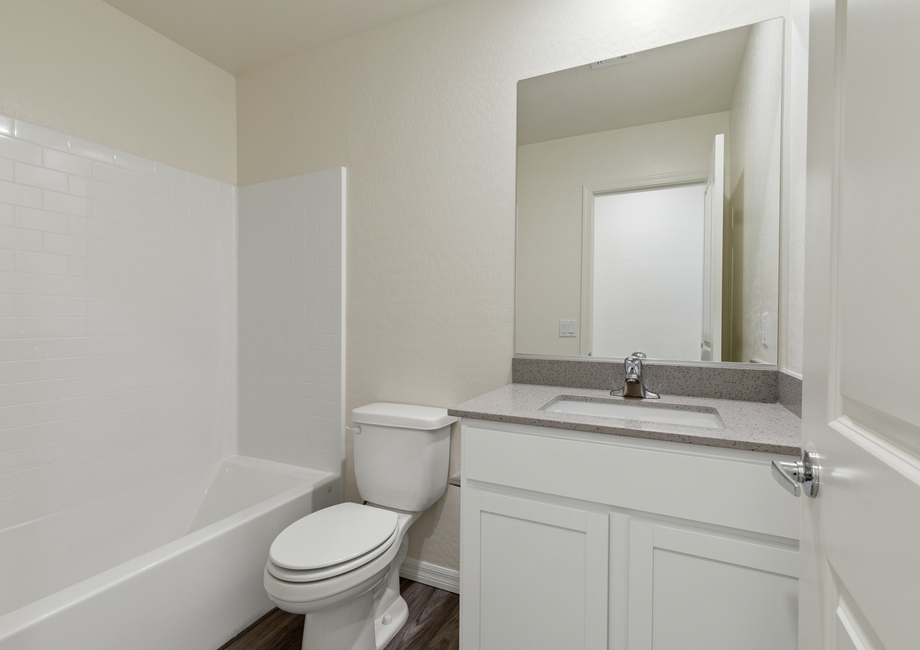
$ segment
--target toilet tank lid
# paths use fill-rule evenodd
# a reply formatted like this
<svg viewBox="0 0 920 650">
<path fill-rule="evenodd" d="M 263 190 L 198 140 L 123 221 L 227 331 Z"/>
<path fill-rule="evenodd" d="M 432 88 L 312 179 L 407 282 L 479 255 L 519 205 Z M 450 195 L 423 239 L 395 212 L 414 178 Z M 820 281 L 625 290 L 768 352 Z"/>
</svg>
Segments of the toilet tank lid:
<svg viewBox="0 0 920 650">
<path fill-rule="evenodd" d="M 458 418 L 448 415 L 446 409 L 433 407 L 390 403 L 376 403 L 364 406 L 352 410 L 352 422 L 359 424 L 369 424 L 423 430 L 430 430 L 439 429 L 455 422 Z"/>
</svg>

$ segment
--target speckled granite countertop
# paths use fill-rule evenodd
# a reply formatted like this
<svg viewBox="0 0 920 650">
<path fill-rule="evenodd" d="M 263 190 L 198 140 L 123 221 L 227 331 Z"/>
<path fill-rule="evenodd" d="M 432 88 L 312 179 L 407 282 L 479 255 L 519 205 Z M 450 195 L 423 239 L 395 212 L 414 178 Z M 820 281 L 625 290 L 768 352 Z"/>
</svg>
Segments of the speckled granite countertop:
<svg viewBox="0 0 920 650">
<path fill-rule="evenodd" d="M 721 399 L 662 395 L 661 399 L 644 402 L 648 406 L 673 405 L 677 407 L 708 407 L 717 409 L 725 425 L 725 429 L 714 429 L 692 426 L 541 411 L 541 407 L 560 395 L 603 400 L 612 400 L 608 390 L 583 389 L 525 384 L 511 384 L 448 409 L 448 414 L 459 417 L 549 427 L 711 446 L 799 456 L 801 452 L 801 420 L 780 404 Z"/>
</svg>

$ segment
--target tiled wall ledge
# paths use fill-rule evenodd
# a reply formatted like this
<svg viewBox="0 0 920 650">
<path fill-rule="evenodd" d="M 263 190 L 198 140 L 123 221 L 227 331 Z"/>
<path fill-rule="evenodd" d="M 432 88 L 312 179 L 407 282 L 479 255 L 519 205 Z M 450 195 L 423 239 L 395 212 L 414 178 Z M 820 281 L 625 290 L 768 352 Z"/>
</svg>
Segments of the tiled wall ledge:
<svg viewBox="0 0 920 650">
<path fill-rule="evenodd" d="M 801 417 L 801 379 L 772 367 L 743 366 L 735 367 L 724 365 L 702 366 L 671 364 L 664 362 L 646 361 L 643 366 L 647 386 L 652 390 L 663 394 L 751 401 L 770 403 L 780 402 L 789 410 Z M 566 359 L 515 357 L 512 361 L 512 383 L 597 389 L 609 389 L 622 386 L 625 372 L 623 362 L 595 359 Z"/>
</svg>

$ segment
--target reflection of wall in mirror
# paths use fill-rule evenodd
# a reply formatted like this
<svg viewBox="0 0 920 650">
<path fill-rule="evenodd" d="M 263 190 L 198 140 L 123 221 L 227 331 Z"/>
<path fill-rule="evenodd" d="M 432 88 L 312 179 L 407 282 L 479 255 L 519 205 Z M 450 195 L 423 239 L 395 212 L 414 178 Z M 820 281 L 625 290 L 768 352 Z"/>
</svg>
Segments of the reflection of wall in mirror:
<svg viewBox="0 0 920 650">
<path fill-rule="evenodd" d="M 723 331 L 730 340 L 731 356 L 725 355 L 725 360 L 744 362 L 753 361 L 777 363 L 776 331 L 779 284 L 778 278 L 780 194 L 781 111 L 783 45 L 781 20 L 753 25 L 730 109 L 731 137 L 729 144 L 726 223 L 725 241 L 732 245 L 724 247 L 734 258 L 723 262 L 733 272 L 724 274 L 727 282 L 734 278 L 734 286 L 725 294 L 731 296 L 731 309 L 723 309 Z M 761 315 L 769 313 L 769 338 L 766 347 L 761 343 Z"/>
<path fill-rule="evenodd" d="M 558 338 L 559 319 L 579 319 L 581 302 L 582 188 L 618 184 L 630 179 L 706 171 L 715 134 L 729 132 L 729 112 L 718 113 L 525 145 L 518 148 L 518 221 L 517 225 L 515 347 L 518 354 L 579 355 L 579 338 Z"/>
</svg>

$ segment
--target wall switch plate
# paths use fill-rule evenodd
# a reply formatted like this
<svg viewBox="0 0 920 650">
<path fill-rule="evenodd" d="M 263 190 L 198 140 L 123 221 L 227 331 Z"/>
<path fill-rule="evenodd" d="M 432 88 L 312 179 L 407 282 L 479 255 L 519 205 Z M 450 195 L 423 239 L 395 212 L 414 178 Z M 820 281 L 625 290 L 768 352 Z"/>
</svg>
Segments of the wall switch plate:
<svg viewBox="0 0 920 650">
<path fill-rule="evenodd" d="M 559 320 L 559 337 L 566 338 L 573 338 L 577 337 L 576 331 L 577 329 L 577 320 Z"/>
</svg>

